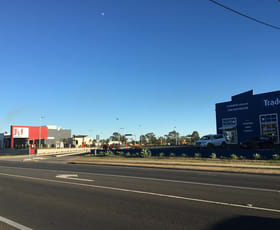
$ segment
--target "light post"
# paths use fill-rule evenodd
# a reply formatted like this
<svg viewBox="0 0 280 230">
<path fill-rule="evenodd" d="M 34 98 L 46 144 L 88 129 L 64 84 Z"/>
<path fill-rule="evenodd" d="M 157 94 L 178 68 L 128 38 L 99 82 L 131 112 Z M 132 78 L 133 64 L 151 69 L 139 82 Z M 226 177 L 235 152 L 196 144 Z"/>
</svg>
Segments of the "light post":
<svg viewBox="0 0 280 230">
<path fill-rule="evenodd" d="M 120 134 L 119 121 L 118 123 L 119 119 L 120 118 L 116 118 L 117 124 L 117 129 L 119 133 L 118 137 L 119 145 L 120 143 Z"/>
<path fill-rule="evenodd" d="M 41 126 L 42 122 L 42 119 L 45 117 L 41 116 L 40 117 L 40 121 L 39 134 L 39 148 L 41 148 L 41 128 L 42 124 Z"/>
<path fill-rule="evenodd" d="M 177 137 L 176 126 L 174 126 L 175 132 L 176 144 L 177 147 Z"/>
<path fill-rule="evenodd" d="M 120 143 L 121 139 L 120 141 L 121 135 L 121 130 L 125 129 L 123 128 L 119 128 L 119 145 Z"/>
<path fill-rule="evenodd" d="M 140 133 L 139 138 L 139 143 L 141 147 L 141 135 L 142 137 L 141 129 L 141 125 L 139 125 L 139 129 Z"/>
</svg>

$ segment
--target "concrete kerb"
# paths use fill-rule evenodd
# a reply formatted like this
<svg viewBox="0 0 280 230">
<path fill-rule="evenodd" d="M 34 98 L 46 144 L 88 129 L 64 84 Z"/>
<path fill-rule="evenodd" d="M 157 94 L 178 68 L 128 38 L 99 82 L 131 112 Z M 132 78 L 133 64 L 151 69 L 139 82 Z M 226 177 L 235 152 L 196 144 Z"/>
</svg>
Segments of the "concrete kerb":
<svg viewBox="0 0 280 230">
<path fill-rule="evenodd" d="M 63 149 L 41 149 L 37 150 L 37 156 L 45 156 L 60 155 L 64 155 L 66 156 L 67 154 L 72 155 L 72 154 L 75 155 L 78 153 L 88 153 L 93 149 L 91 148 L 68 148 Z"/>
<path fill-rule="evenodd" d="M 249 165 L 230 165 L 222 164 L 224 165 L 214 164 L 209 165 L 201 163 L 187 163 L 181 164 L 168 162 L 170 163 L 164 162 L 157 163 L 153 162 L 131 162 L 109 161 L 94 161 L 72 160 L 67 163 L 74 164 L 78 164 L 97 165 L 120 166 L 137 167 L 158 168 L 171 169 L 194 170 L 210 171 L 229 172 L 253 173 L 262 174 L 280 174 L 280 166 L 269 166 Z"/>
</svg>

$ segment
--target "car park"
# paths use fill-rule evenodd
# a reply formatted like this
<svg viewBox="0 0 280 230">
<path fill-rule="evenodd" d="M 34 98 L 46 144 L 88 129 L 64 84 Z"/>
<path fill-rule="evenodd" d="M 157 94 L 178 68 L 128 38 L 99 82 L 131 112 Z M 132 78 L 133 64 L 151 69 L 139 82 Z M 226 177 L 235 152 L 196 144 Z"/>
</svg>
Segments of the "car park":
<svg viewBox="0 0 280 230">
<path fill-rule="evenodd" d="M 220 147 L 225 148 L 227 143 L 227 141 L 224 135 L 220 134 L 216 134 L 218 135 L 208 135 L 204 136 L 199 140 L 195 142 L 195 146 L 200 148 L 207 148 Z"/>
</svg>

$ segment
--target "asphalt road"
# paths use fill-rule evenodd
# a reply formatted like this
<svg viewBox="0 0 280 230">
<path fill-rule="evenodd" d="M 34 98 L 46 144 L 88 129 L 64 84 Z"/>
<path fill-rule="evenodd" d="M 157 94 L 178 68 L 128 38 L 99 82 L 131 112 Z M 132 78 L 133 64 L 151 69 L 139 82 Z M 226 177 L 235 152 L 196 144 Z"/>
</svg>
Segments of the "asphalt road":
<svg viewBox="0 0 280 230">
<path fill-rule="evenodd" d="M 126 167 L 67 164 L 61 159 L 50 158 L 46 160 L 30 161 L 23 162 L 21 158 L 12 161 L 0 160 L 0 229 L 103 229 L 240 229 L 280 229 L 280 176 L 209 172 L 185 170 L 174 170 Z M 10 222 L 20 224 L 16 227 L 12 227 Z"/>
</svg>

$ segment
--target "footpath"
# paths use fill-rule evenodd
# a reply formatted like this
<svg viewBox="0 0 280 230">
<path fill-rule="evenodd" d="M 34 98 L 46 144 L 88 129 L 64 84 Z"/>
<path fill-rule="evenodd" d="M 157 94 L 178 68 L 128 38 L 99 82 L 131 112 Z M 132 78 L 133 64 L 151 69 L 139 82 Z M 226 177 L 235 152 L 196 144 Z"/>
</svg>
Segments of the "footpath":
<svg viewBox="0 0 280 230">
<path fill-rule="evenodd" d="M 243 162 L 237 161 L 219 162 L 215 161 L 213 162 L 209 162 L 201 160 L 181 160 L 165 160 L 160 159 L 156 160 L 140 159 L 119 159 L 92 157 L 77 157 L 72 159 L 67 163 L 78 164 L 105 165 L 118 166 L 125 166 L 148 167 L 156 168 L 179 169 L 186 169 L 199 170 L 214 171 L 235 172 L 248 173 L 252 173 L 271 174 L 280 175 L 280 165 L 276 165 L 262 164 L 258 161 Z"/>
</svg>

